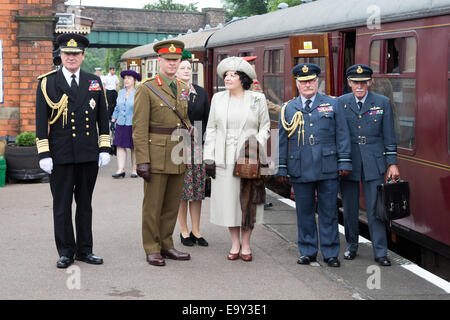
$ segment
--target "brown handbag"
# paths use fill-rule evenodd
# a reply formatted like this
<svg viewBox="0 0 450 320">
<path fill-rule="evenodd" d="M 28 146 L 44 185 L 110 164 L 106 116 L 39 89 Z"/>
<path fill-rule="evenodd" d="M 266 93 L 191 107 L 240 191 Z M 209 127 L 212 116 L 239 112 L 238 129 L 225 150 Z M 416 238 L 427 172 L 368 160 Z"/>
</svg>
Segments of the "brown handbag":
<svg viewBox="0 0 450 320">
<path fill-rule="evenodd" d="M 249 163 L 249 158 L 244 158 L 246 159 L 239 159 L 236 163 L 234 169 L 234 173 L 233 171 L 234 176 L 246 179 L 259 179 L 261 178 L 260 171 L 260 163 Z"/>
</svg>

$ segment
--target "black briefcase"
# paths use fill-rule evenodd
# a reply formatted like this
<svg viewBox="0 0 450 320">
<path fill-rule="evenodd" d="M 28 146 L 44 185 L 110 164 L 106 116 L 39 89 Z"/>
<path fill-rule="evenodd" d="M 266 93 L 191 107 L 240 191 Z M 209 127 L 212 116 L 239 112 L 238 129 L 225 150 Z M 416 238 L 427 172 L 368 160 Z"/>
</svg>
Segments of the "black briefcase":
<svg viewBox="0 0 450 320">
<path fill-rule="evenodd" d="M 396 182 L 389 182 L 377 186 L 376 217 L 385 223 L 389 223 L 393 220 L 404 218 L 410 215 L 410 202 L 409 204 L 410 196 L 409 184 L 407 181 L 399 180 Z"/>
</svg>

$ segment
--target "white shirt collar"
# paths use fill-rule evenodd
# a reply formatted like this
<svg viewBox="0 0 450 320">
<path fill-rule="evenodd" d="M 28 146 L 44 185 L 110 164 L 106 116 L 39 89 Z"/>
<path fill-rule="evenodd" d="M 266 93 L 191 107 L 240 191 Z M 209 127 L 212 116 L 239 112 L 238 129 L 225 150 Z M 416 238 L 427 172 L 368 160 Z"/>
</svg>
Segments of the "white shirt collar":
<svg viewBox="0 0 450 320">
<path fill-rule="evenodd" d="M 365 100 L 366 100 L 368 95 L 368 91 L 367 91 L 364 97 L 360 100 L 358 98 L 354 95 L 356 102 L 357 103 L 360 101 L 364 104 Z"/>
<path fill-rule="evenodd" d="M 70 88 L 72 80 L 72 75 L 73 73 L 68 70 L 63 66 L 62 69 L 63 74 Z M 76 77 L 76 81 L 79 86 L 80 67 L 75 73 L 74 73 Z"/>
<path fill-rule="evenodd" d="M 302 106 L 304 106 L 307 100 L 311 100 L 311 102 L 310 106 L 311 108 L 313 104 L 317 94 L 316 94 L 310 98 L 309 99 L 304 97 L 301 95 L 300 95 L 302 103 Z"/>
</svg>

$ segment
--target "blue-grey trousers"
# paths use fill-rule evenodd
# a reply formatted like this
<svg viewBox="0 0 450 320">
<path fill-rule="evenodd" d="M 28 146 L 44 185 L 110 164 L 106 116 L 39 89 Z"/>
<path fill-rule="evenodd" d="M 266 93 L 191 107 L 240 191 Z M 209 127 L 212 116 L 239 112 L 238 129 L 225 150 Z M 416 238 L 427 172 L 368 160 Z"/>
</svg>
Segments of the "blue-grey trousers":
<svg viewBox="0 0 450 320">
<path fill-rule="evenodd" d="M 338 257 L 340 248 L 338 225 L 337 196 L 339 185 L 337 178 L 306 183 L 293 183 L 293 187 L 295 195 L 298 232 L 298 247 L 301 255 L 308 256 L 316 256 L 318 252 L 318 239 L 320 236 L 320 249 L 324 258 Z M 317 189 L 318 215 L 319 230 L 317 231 L 315 212 L 315 192 Z"/>
</svg>

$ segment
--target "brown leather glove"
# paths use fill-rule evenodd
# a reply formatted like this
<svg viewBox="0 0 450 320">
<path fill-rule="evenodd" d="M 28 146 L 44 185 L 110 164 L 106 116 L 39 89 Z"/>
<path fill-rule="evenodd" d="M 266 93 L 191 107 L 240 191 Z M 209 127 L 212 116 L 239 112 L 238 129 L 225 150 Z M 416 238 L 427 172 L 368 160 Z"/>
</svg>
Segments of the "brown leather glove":
<svg viewBox="0 0 450 320">
<path fill-rule="evenodd" d="M 349 175 L 349 173 L 350 175 L 352 171 L 350 170 L 339 170 L 339 176 L 341 177 L 345 177 Z"/>
<path fill-rule="evenodd" d="M 206 174 L 212 178 L 215 179 L 216 175 L 216 169 L 215 162 L 213 161 L 207 161 L 209 160 L 205 161 L 205 166 Z"/>
<path fill-rule="evenodd" d="M 146 182 L 150 182 L 150 176 L 151 172 L 150 167 L 150 163 L 144 163 L 140 164 L 137 164 L 137 168 L 136 169 L 138 176 L 142 177 Z"/>
<path fill-rule="evenodd" d="M 286 176 L 278 176 L 276 179 L 278 183 L 280 183 L 286 185 L 288 184 L 288 180 Z"/>
</svg>

